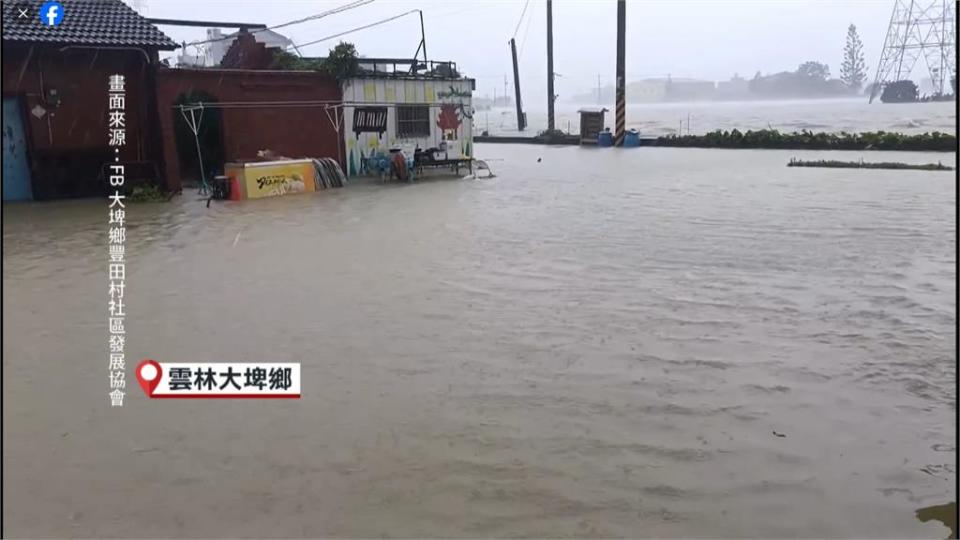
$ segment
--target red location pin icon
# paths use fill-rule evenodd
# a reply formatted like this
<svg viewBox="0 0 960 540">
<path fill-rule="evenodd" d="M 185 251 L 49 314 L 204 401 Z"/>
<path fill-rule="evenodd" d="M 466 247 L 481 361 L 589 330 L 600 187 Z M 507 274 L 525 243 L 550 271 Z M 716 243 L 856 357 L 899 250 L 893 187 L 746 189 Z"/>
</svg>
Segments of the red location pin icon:
<svg viewBox="0 0 960 540">
<path fill-rule="evenodd" d="M 137 367 L 136 372 L 136 376 L 147 397 L 152 397 L 154 389 L 159 385 L 162 373 L 159 363 L 151 359 L 144 359 Z"/>
</svg>

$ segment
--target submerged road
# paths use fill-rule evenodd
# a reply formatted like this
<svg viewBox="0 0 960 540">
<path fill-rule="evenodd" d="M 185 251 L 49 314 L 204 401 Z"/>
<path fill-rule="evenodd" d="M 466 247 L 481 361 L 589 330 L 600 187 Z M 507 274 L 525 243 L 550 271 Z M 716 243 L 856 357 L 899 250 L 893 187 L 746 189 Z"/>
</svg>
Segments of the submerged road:
<svg viewBox="0 0 960 540">
<path fill-rule="evenodd" d="M 497 176 L 489 180 L 430 181 L 409 185 L 355 185 L 312 195 L 211 205 L 209 209 L 190 192 L 168 204 L 131 205 L 128 211 L 128 397 L 123 409 L 109 408 L 107 370 L 106 202 L 74 201 L 3 207 L 4 523 L 10 537 L 911 537 L 944 538 L 945 526 L 916 518 L 915 511 L 956 501 L 955 186 L 953 173 L 786 168 L 788 158 L 822 159 L 826 153 L 660 149 L 608 150 L 478 144 Z M 303 399 L 287 402 L 144 399 L 132 376 L 132 363 L 143 356 L 165 361 L 269 361 L 302 363 Z"/>
</svg>

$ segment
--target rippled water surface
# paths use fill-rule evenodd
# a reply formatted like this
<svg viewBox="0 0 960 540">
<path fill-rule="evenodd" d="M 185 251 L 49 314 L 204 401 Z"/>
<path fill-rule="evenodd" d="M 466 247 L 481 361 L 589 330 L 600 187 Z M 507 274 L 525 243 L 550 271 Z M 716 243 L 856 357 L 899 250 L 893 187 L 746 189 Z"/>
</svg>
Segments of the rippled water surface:
<svg viewBox="0 0 960 540">
<path fill-rule="evenodd" d="M 880 130 L 911 134 L 939 131 L 946 133 L 957 133 L 957 122 L 954 102 L 942 102 L 886 104 L 877 101 L 870 105 L 865 97 L 836 99 L 715 102 L 640 103 L 628 105 L 626 113 L 626 126 L 651 136 L 670 135 L 678 132 L 699 134 L 719 129 L 757 130 L 770 128 L 786 132 L 806 130 L 817 132 L 859 132 Z M 515 108 L 497 108 L 491 110 L 475 112 L 473 127 L 477 133 L 487 130 L 492 134 L 517 134 Z M 556 111 L 555 126 L 559 129 L 579 132 L 579 108 L 597 106 L 558 102 Z M 528 135 L 547 128 L 545 106 L 527 106 Z M 614 106 L 607 103 L 606 125 L 612 128 L 614 121 Z"/>
<path fill-rule="evenodd" d="M 787 169 L 789 157 L 822 158 L 806 152 L 645 149 L 627 151 L 476 145 L 498 176 L 491 180 L 430 181 L 412 185 L 354 185 L 338 191 L 204 207 L 191 192 L 169 204 L 131 206 L 128 215 L 128 358 L 191 361 L 295 361 L 303 363 L 303 398 L 295 402 L 147 401 L 134 383 L 122 410 L 107 406 L 106 203 L 98 200 L 3 206 L 4 518 L 7 535 L 43 537 L 475 537 L 479 536 L 946 537 L 946 527 L 914 517 L 916 509 L 955 502 L 955 184 L 952 172 Z M 869 154 L 873 160 L 953 161 L 953 155 Z"/>
</svg>

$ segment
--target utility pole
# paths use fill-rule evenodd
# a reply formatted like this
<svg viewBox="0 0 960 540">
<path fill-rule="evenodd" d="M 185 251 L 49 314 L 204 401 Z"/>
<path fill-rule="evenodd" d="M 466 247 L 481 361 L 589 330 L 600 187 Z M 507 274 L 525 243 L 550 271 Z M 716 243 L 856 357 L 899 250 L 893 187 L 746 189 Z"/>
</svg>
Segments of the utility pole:
<svg viewBox="0 0 960 540">
<path fill-rule="evenodd" d="M 506 106 L 507 102 L 506 99 L 507 93 L 508 81 L 507 76 L 508 75 L 504 74 L 504 90 L 503 95 L 504 103 Z"/>
<path fill-rule="evenodd" d="M 518 131 L 523 131 L 526 126 L 525 116 L 522 110 L 521 96 L 518 65 L 515 39 L 511 38 L 509 43 L 510 43 L 513 65 L 514 82 L 515 90 L 515 101 L 517 116 L 517 123 Z"/>
<path fill-rule="evenodd" d="M 601 76 L 599 73 L 597 76 L 597 104 L 598 106 L 602 104 L 602 97 L 601 80 Z"/>
<path fill-rule="evenodd" d="M 553 41 L 552 18 L 552 0 L 546 0 L 547 18 L 546 24 L 547 26 L 547 74 L 548 78 L 547 83 L 548 103 L 547 101 L 548 111 L 548 131 L 553 131 L 555 128 L 554 103 L 554 81 L 553 58 Z"/>
<path fill-rule="evenodd" d="M 625 41 L 626 19 L 626 0 L 617 0 L 617 47 L 616 70 L 616 100 L 615 131 L 614 146 L 622 146 L 625 134 Z"/>
</svg>

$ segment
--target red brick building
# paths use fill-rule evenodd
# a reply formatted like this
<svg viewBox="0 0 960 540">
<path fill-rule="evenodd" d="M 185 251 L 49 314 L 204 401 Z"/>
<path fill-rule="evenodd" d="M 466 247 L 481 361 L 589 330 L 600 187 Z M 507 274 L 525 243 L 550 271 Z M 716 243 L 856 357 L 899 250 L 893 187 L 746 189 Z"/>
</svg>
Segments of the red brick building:
<svg viewBox="0 0 960 540">
<path fill-rule="evenodd" d="M 268 149 L 289 157 L 333 158 L 344 164 L 339 132 L 335 125 L 342 94 L 339 84 L 333 79 L 315 71 L 293 71 L 202 69 L 160 69 L 157 78 L 157 93 L 167 186 L 172 189 L 181 188 L 185 160 L 194 160 L 192 155 L 178 152 L 176 124 L 181 113 L 177 107 L 178 98 L 183 95 L 201 93 L 211 96 L 215 101 L 205 104 L 213 114 L 204 114 L 206 120 L 220 122 L 221 148 L 211 154 L 222 156 L 222 162 L 231 162 L 256 159 L 258 151 Z M 204 163 L 205 169 L 222 171 L 223 163 Z"/>
<path fill-rule="evenodd" d="M 98 196 L 107 193 L 107 187 L 101 176 L 102 165 L 113 159 L 113 149 L 108 146 L 108 78 L 114 74 L 124 74 L 126 85 L 126 143 L 121 155 L 124 162 L 160 162 L 155 91 L 155 76 L 159 50 L 174 50 L 178 45 L 119 0 L 61 0 L 65 17 L 58 26 L 44 26 L 35 12 L 28 18 L 20 18 L 15 6 L 21 4 L 3 0 L 2 80 L 4 149 L 3 200 Z"/>
<path fill-rule="evenodd" d="M 215 122 L 216 140 L 205 140 L 204 174 L 222 171 L 224 162 L 256 159 L 258 150 L 269 150 L 291 157 L 332 157 L 343 163 L 342 138 L 336 126 L 342 93 L 337 81 L 315 71 L 269 71 L 272 54 L 252 39 L 237 39 L 226 60 L 245 69 L 170 69 L 158 63 L 158 51 L 178 48 L 173 41 L 119 0 L 61 0 L 65 15 L 59 26 L 44 26 L 35 12 L 30 19 L 19 20 L 15 2 L 3 0 L 3 24 L 2 75 L 4 134 L 3 200 L 22 200 L 104 196 L 111 191 L 101 170 L 113 160 L 113 148 L 108 145 L 108 78 L 115 73 L 126 76 L 126 143 L 121 152 L 121 160 L 128 165 L 128 184 L 152 179 L 171 191 L 181 189 L 185 175 L 199 179 L 195 144 L 177 106 L 202 94 L 207 129 Z"/>
</svg>

